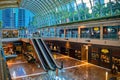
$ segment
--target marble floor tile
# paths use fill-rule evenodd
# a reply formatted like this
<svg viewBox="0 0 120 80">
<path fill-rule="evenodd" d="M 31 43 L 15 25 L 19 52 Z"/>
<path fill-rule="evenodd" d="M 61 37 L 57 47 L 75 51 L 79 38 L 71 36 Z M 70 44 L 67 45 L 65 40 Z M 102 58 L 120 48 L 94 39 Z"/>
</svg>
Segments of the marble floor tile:
<svg viewBox="0 0 120 80">
<path fill-rule="evenodd" d="M 60 54 L 56 54 L 54 53 L 53 55 L 58 65 L 61 66 L 61 62 L 63 62 L 63 69 L 61 70 L 55 71 L 51 71 L 45 72 L 42 68 L 38 68 L 38 66 L 36 64 L 28 63 L 24 60 L 25 59 L 21 57 L 23 56 L 20 56 L 17 58 L 13 60 L 7 62 L 10 73 L 13 80 L 109 80 L 109 78 L 114 77 L 119 77 L 120 75 L 120 74 L 114 75 L 111 74 L 109 69 L 103 68 L 86 62 L 74 59 L 67 56 L 62 55 Z"/>
</svg>

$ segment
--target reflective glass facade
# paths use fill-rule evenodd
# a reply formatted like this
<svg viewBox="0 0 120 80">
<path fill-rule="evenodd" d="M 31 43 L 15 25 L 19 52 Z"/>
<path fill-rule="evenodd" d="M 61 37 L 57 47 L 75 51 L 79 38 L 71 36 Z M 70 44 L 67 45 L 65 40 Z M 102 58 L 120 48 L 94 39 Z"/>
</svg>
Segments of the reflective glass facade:
<svg viewBox="0 0 120 80">
<path fill-rule="evenodd" d="M 15 15 L 17 14 L 13 13 L 13 9 L 6 9 L 2 11 L 2 18 L 3 24 L 3 28 L 13 28 L 17 25 L 14 24 L 16 24 L 15 20 L 16 22 L 15 17 Z"/>
<path fill-rule="evenodd" d="M 0 12 L 0 21 L 2 21 L 2 27 L 5 28 L 15 28 L 24 27 L 28 27 L 32 21 L 33 15 L 31 12 L 25 9 L 17 8 L 4 8 L 6 9 L 1 9 Z"/>
</svg>

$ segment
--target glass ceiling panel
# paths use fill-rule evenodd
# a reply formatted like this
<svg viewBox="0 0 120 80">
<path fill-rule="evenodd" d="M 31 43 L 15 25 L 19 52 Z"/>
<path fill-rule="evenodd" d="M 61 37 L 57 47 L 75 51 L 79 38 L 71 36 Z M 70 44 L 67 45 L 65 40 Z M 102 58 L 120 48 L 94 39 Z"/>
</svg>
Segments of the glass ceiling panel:
<svg viewBox="0 0 120 80">
<path fill-rule="evenodd" d="M 77 5 L 82 3 L 82 1 L 80 0 L 76 0 Z"/>
<path fill-rule="evenodd" d="M 36 17 L 37 22 L 40 22 L 38 26 L 40 25 L 41 26 L 52 25 L 64 23 L 69 22 L 75 21 L 79 21 L 88 19 L 97 18 L 108 16 L 112 16 L 115 15 L 120 14 L 120 7 L 117 5 L 120 5 L 119 1 L 117 0 L 22 0 L 21 3 L 20 7 L 25 8 L 29 10 L 35 14 L 36 16 L 40 16 L 38 17 Z M 37 18 L 41 18 L 42 19 L 37 19 Z"/>
<path fill-rule="evenodd" d="M 40 9 L 38 13 L 39 14 L 43 14 L 43 15 L 48 13 L 49 11 L 46 5 L 44 5 L 44 1 L 39 1 L 38 4 L 39 9 Z"/>
<path fill-rule="evenodd" d="M 104 0 L 104 3 L 107 3 L 111 0 Z"/>
</svg>

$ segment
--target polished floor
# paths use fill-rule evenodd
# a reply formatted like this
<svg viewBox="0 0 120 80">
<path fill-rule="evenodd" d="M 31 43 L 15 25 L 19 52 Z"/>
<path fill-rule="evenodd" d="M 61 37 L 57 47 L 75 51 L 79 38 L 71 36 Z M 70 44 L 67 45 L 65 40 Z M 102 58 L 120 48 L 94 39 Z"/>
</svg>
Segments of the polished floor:
<svg viewBox="0 0 120 80">
<path fill-rule="evenodd" d="M 58 65 L 61 66 L 61 62 L 63 62 L 63 68 L 62 70 L 52 71 L 45 72 L 41 67 L 38 67 L 38 65 L 33 63 L 27 63 L 27 62 L 20 54 L 17 58 L 9 60 L 7 62 L 11 77 L 12 77 L 12 80 L 110 80 L 109 78 L 116 76 L 119 78 L 116 80 L 120 80 L 119 75 L 120 77 L 120 74 L 114 75 L 111 74 L 109 69 L 107 69 L 91 64 L 84 61 L 77 60 L 60 54 L 54 53 L 53 55 Z"/>
</svg>

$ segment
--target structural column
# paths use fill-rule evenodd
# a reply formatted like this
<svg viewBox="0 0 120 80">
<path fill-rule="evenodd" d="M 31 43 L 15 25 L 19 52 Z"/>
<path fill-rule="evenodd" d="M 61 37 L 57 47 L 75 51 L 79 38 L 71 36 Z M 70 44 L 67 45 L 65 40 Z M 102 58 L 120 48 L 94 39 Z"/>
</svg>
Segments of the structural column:
<svg viewBox="0 0 120 80">
<path fill-rule="evenodd" d="M 81 31 L 80 27 L 78 27 L 78 38 L 80 38 L 80 35 Z"/>
<path fill-rule="evenodd" d="M 2 46 L 2 30 L 0 28 L 0 46 Z"/>
<path fill-rule="evenodd" d="M 64 27 L 64 38 L 66 38 L 66 29 Z"/>
<path fill-rule="evenodd" d="M 100 25 L 100 40 L 103 40 L 103 27 L 104 26 Z"/>
</svg>

